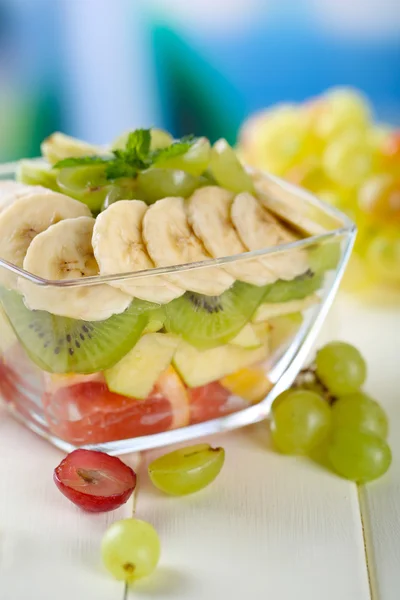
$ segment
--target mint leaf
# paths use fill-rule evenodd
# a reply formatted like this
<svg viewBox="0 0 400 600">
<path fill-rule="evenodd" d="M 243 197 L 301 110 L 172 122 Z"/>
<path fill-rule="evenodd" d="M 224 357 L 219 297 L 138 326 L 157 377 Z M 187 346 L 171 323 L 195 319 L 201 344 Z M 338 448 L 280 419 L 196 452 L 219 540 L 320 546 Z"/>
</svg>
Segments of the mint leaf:
<svg viewBox="0 0 400 600">
<path fill-rule="evenodd" d="M 172 158 L 175 158 L 184 154 L 195 144 L 199 139 L 192 135 L 190 136 L 186 136 L 174 142 L 168 147 L 157 150 L 152 153 L 153 161 L 158 164 L 166 161 Z"/>
<path fill-rule="evenodd" d="M 138 129 L 129 134 L 126 146 L 126 151 L 130 156 L 135 157 L 144 161 L 149 158 L 151 139 L 151 129 Z"/>
<path fill-rule="evenodd" d="M 56 169 L 72 167 L 92 165 L 107 163 L 110 159 L 105 158 L 98 156 L 86 156 L 82 157 L 72 157 L 61 160 L 56 163 L 52 168 Z"/>
<path fill-rule="evenodd" d="M 150 130 L 142 129 L 138 129 L 129 134 L 126 144 L 125 149 L 117 149 L 113 151 L 114 158 L 107 168 L 106 173 L 107 178 L 110 179 L 121 177 L 135 177 L 139 170 L 143 170 L 151 166 L 152 160 L 150 154 L 151 135 Z"/>
<path fill-rule="evenodd" d="M 128 164 L 126 161 L 120 158 L 116 158 L 116 159 L 109 162 L 106 169 L 106 179 L 116 179 L 122 177 L 130 177 L 135 178 L 138 172 L 138 168 L 133 165 Z"/>
</svg>

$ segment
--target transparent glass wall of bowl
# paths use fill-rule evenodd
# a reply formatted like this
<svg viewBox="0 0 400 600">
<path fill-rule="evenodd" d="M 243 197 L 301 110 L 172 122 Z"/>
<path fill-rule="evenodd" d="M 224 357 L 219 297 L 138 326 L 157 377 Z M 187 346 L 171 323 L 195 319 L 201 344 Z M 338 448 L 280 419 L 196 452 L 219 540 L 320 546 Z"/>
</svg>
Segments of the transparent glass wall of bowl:
<svg viewBox="0 0 400 600">
<path fill-rule="evenodd" d="M 163 445 L 242 426 L 266 418 L 276 395 L 291 384 L 304 362 L 335 295 L 353 244 L 355 232 L 353 224 L 336 210 L 327 207 L 308 194 L 275 178 L 268 178 L 269 192 L 274 201 L 286 204 L 289 218 L 291 212 L 313 221 L 318 234 L 273 250 L 262 250 L 196 264 L 141 272 L 56 282 L 48 282 L 0 261 L 0 395 L 10 412 L 31 429 L 66 451 L 82 446 L 119 454 Z M 183 290 L 190 290 L 166 304 L 150 303 L 137 299 L 167 282 Z"/>
</svg>

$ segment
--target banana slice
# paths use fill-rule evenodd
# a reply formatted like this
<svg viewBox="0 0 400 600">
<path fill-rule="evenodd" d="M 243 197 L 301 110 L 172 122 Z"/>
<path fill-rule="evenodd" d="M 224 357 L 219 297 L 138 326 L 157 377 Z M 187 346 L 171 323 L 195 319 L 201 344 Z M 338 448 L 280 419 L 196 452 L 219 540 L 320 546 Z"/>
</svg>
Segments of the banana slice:
<svg viewBox="0 0 400 600">
<path fill-rule="evenodd" d="M 271 213 L 264 208 L 252 194 L 245 192 L 236 196 L 231 206 L 231 218 L 243 243 L 249 251 L 272 248 L 295 241 L 299 239 L 282 225 L 277 220 Z M 294 249 L 275 255 L 267 256 L 260 260 L 276 279 L 290 280 L 308 270 L 309 266 L 306 251 Z"/>
<path fill-rule="evenodd" d="M 222 188 L 215 186 L 208 186 L 197 189 L 188 201 L 188 215 L 189 221 L 195 233 L 202 241 L 208 252 L 215 258 L 220 258 L 244 253 L 248 251 L 240 239 L 232 223 L 230 213 L 234 194 Z M 225 270 L 238 280 L 260 286 L 273 282 L 277 278 L 257 259 L 241 261 L 229 263 L 224 266 Z"/>
<path fill-rule="evenodd" d="M 104 150 L 100 147 L 92 145 L 75 138 L 71 137 L 59 132 L 55 132 L 41 143 L 41 151 L 43 156 L 50 164 L 54 164 L 63 159 L 71 157 L 78 157 L 94 155 L 104 153 Z"/>
<path fill-rule="evenodd" d="M 101 274 L 109 274 L 135 272 L 154 268 L 154 264 L 147 253 L 146 247 L 142 237 L 142 222 L 148 206 L 140 200 L 122 200 L 111 205 L 97 217 L 94 229 L 92 242 L 95 256 L 99 266 Z M 167 303 L 183 294 L 186 290 L 175 286 L 165 278 L 158 275 L 134 279 L 129 279 L 112 282 L 110 284 L 137 298 L 162 304 Z"/>
<path fill-rule="evenodd" d="M 187 217 L 184 198 L 179 197 L 167 197 L 153 204 L 146 213 L 143 220 L 143 236 L 149 254 L 157 267 L 163 267 L 204 261 L 212 258 L 206 251 L 202 243 L 196 236 L 190 226 Z M 221 268 L 209 267 L 167 276 L 171 281 L 187 290 L 210 296 L 218 296 L 234 284 L 234 279 Z"/>
<path fill-rule="evenodd" d="M 282 219 L 308 235 L 319 235 L 342 226 L 343 224 L 340 220 L 326 213 L 319 207 L 301 199 L 297 193 L 291 190 L 288 184 L 284 186 L 260 173 L 256 173 L 253 177 L 254 184 L 257 196 L 264 207 L 275 214 Z"/>
<path fill-rule="evenodd" d="M 0 212 L 6 208 L 10 205 L 17 199 L 23 195 L 31 192 L 31 186 L 12 180 L 2 180 L 0 183 Z"/>
<path fill-rule="evenodd" d="M 68 218 L 83 216 L 91 216 L 90 211 L 86 205 L 63 194 L 48 191 L 44 192 L 34 192 L 13 202 L 14 203 L 0 213 L 0 258 L 5 260 L 17 266 L 22 267 L 27 250 L 33 238 L 53 224 Z M 15 287 L 16 279 L 14 275 L 4 269 L 0 269 L 0 283 L 10 288 Z"/>
<path fill-rule="evenodd" d="M 10 206 L 16 201 L 20 199 L 31 195 L 40 193 L 42 194 L 55 193 L 49 189 L 39 185 L 33 185 L 25 184 L 17 182 L 11 182 L 16 184 L 16 186 L 9 189 L 7 193 L 5 189 L 5 192 L 3 196 L 1 188 L 0 190 L 0 212 Z"/>
<path fill-rule="evenodd" d="M 45 231 L 36 236 L 29 247 L 23 263 L 24 269 L 45 279 L 63 281 L 98 275 L 99 269 L 94 256 L 91 242 L 95 220 L 91 217 L 79 217 L 64 220 L 51 226 Z M 19 284 L 19 289 L 23 292 L 26 306 L 32 310 L 44 310 L 62 316 L 89 321 L 100 321 L 105 320 L 114 314 L 122 313 L 129 305 L 132 299 L 121 291 L 106 284 L 65 288 L 50 286 L 40 286 L 20 277 Z"/>
</svg>

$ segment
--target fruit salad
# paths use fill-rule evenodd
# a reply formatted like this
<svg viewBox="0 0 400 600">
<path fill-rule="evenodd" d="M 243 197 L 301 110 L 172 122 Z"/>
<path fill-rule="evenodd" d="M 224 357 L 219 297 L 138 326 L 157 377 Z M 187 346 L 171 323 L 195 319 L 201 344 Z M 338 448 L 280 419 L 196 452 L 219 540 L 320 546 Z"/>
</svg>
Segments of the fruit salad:
<svg viewBox="0 0 400 600">
<path fill-rule="evenodd" d="M 276 369 L 303 331 L 305 335 L 331 294 L 352 243 L 352 230 L 346 218 L 274 179 L 245 170 L 226 141 L 221 139 L 212 146 L 206 138 L 186 137 L 175 141 L 166 131 L 141 129 L 125 134 L 109 147 L 95 147 L 57 132 L 42 143 L 42 159 L 20 161 L 15 178 L 0 180 L 0 392 L 7 405 L 30 426 L 59 444 L 64 442 L 72 446 L 97 445 L 161 434 L 196 424 L 214 421 L 263 402 L 277 380 Z"/>
</svg>

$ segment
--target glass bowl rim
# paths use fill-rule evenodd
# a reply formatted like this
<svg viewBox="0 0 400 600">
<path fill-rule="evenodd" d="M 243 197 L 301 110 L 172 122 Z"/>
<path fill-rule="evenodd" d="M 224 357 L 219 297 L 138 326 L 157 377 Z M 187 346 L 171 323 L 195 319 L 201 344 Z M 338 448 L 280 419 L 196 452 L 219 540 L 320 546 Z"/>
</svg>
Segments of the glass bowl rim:
<svg viewBox="0 0 400 600">
<path fill-rule="evenodd" d="M 342 224 L 340 227 L 316 235 L 312 235 L 297 241 L 281 245 L 275 248 L 266 248 L 209 260 L 165 267 L 161 267 L 131 272 L 100 275 L 62 281 L 46 279 L 33 274 L 0 258 L 0 268 L 9 271 L 30 282 L 40 286 L 65 288 L 72 287 L 83 287 L 126 280 L 132 280 L 146 277 L 147 278 L 159 275 L 166 275 L 226 265 L 232 263 L 267 256 L 271 256 L 319 244 L 331 239 L 355 233 L 357 227 L 350 218 L 335 207 L 328 205 L 306 190 L 269 173 L 260 170 L 247 168 L 248 172 L 261 174 L 266 179 L 297 196 Z M 0 164 L 0 177 L 7 175 L 14 175 L 18 167 L 18 162 Z M 40 159 L 28 159 L 32 160 L 42 160 Z"/>
</svg>

